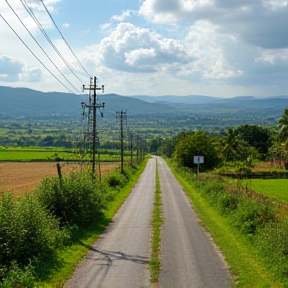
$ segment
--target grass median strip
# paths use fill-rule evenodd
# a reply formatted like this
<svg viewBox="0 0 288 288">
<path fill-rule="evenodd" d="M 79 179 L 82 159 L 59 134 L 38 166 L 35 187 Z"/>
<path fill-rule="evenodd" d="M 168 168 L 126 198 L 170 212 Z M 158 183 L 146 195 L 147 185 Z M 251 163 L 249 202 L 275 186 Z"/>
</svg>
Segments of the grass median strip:
<svg viewBox="0 0 288 288">
<path fill-rule="evenodd" d="M 160 260 L 159 256 L 160 252 L 160 242 L 161 238 L 160 231 L 161 233 L 162 215 L 162 208 L 160 184 L 158 172 L 158 164 L 156 159 L 156 184 L 155 199 L 154 206 L 152 223 L 153 227 L 152 251 L 152 255 L 150 263 L 151 278 L 151 282 L 154 283 L 158 281 L 159 281 L 160 267 Z"/>
</svg>

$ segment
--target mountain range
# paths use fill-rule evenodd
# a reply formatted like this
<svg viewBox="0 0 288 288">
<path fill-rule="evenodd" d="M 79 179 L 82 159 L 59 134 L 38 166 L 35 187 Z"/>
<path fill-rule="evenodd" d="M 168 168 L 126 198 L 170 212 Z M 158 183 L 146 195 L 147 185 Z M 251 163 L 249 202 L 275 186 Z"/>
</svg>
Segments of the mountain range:
<svg viewBox="0 0 288 288">
<path fill-rule="evenodd" d="M 117 111 L 123 110 L 127 111 L 127 115 L 132 118 L 139 119 L 176 119 L 196 117 L 214 119 L 233 119 L 236 117 L 249 121 L 249 119 L 256 119 L 260 124 L 266 121 L 273 123 L 283 114 L 283 110 L 288 106 L 288 96 L 284 95 L 265 97 L 241 96 L 230 98 L 219 98 L 202 95 L 176 96 L 141 96 L 137 95 L 133 96 L 123 96 L 115 94 L 99 94 L 98 103 L 105 102 L 104 115 L 109 119 L 115 119 L 115 115 Z M 42 92 L 33 90 L 26 88 L 15 88 L 0 86 L 0 119 L 40 119 L 59 118 L 64 119 L 74 118 L 80 116 L 82 111 L 81 102 L 88 102 L 88 96 L 78 95 L 68 93 L 52 92 Z"/>
</svg>

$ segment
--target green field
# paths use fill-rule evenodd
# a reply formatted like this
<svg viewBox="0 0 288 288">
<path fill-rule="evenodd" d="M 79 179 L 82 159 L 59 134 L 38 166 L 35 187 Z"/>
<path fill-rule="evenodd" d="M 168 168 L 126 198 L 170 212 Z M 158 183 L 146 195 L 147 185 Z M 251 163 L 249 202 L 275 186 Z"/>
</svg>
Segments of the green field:
<svg viewBox="0 0 288 288">
<path fill-rule="evenodd" d="M 243 182 L 243 186 L 247 184 L 249 188 L 255 191 L 272 199 L 279 201 L 283 203 L 288 204 L 288 179 L 254 179 L 250 180 L 247 180 Z"/>
<path fill-rule="evenodd" d="M 37 161 L 55 161 L 56 156 L 66 161 L 81 161 L 81 160 L 85 161 L 89 160 L 92 156 L 88 154 L 84 156 L 79 154 L 75 149 L 55 148 L 41 148 L 37 147 L 33 148 L 25 148 L 21 147 L 17 148 L 5 148 L 0 146 L 0 161 L 20 161 L 26 162 L 26 161 L 30 162 Z M 101 155 L 100 156 L 100 160 L 104 162 L 120 162 L 120 151 L 115 150 L 108 154 L 105 154 L 100 151 Z M 124 162 L 130 162 L 131 158 L 126 151 L 124 158 Z M 134 152 L 133 159 L 133 163 L 137 160 Z M 96 157 L 98 158 L 98 154 Z"/>
<path fill-rule="evenodd" d="M 0 152 L 0 161 L 54 161 L 56 156 L 55 153 L 59 157 L 65 160 L 72 159 L 70 158 L 75 159 L 75 155 L 68 150 L 62 149 L 48 149 L 42 148 L 44 149 L 37 148 L 33 149 L 33 148 L 26 149 L 14 148 L 8 149 L 10 148 L 6 149 L 1 149 Z"/>
</svg>

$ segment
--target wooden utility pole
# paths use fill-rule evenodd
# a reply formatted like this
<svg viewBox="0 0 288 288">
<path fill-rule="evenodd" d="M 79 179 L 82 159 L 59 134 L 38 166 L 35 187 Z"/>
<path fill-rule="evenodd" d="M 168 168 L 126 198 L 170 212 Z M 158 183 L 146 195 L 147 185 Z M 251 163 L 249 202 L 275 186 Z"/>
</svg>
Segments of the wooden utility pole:
<svg viewBox="0 0 288 288">
<path fill-rule="evenodd" d="M 130 135 L 130 156 L 131 168 L 133 165 L 133 134 L 132 133 L 128 134 Z"/>
<path fill-rule="evenodd" d="M 119 119 L 120 119 L 120 136 L 121 152 L 121 173 L 124 174 L 124 150 L 123 141 L 124 137 L 123 130 L 123 120 L 126 119 L 127 119 L 127 112 L 122 110 L 120 112 L 116 112 L 116 118 Z"/>
</svg>

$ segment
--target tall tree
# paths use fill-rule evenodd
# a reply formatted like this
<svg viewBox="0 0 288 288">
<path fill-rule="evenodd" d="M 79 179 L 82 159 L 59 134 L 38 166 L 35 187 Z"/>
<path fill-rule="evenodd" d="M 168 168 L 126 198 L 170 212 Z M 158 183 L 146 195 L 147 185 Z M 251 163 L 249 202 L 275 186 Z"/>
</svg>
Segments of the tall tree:
<svg viewBox="0 0 288 288">
<path fill-rule="evenodd" d="M 205 132 L 201 131 L 197 131 L 194 135 L 187 135 L 180 140 L 176 146 L 175 154 L 174 156 L 176 160 L 179 164 L 190 168 L 195 167 L 194 162 L 194 156 L 204 156 L 204 164 L 201 166 L 206 169 L 210 169 L 216 166 L 219 162 L 218 155 L 217 157 L 217 152 L 211 139 Z"/>
</svg>

